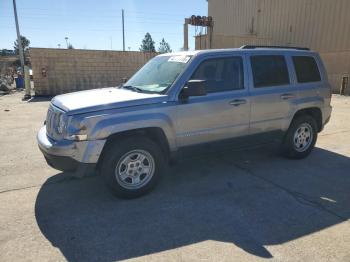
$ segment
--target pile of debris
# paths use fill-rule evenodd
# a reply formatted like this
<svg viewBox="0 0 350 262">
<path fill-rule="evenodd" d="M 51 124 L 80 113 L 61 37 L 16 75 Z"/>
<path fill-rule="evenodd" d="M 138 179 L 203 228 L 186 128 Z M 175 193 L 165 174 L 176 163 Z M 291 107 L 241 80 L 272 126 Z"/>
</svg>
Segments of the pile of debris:
<svg viewBox="0 0 350 262">
<path fill-rule="evenodd" d="M 10 92 L 11 90 L 11 86 L 13 82 L 13 79 L 9 76 L 0 76 L 0 89 L 1 93 L 5 93 L 6 94 Z"/>
</svg>

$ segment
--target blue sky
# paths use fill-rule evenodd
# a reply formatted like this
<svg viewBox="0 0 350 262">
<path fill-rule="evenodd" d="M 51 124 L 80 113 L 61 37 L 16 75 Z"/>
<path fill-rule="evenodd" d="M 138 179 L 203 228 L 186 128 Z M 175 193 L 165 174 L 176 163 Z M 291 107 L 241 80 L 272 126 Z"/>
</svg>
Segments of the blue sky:
<svg viewBox="0 0 350 262">
<path fill-rule="evenodd" d="M 61 48 L 66 47 L 65 37 L 67 36 L 70 43 L 76 48 L 96 49 L 117 50 L 122 50 L 121 8 L 125 10 L 126 49 L 137 50 L 146 32 L 150 32 L 157 46 L 162 37 L 169 42 L 173 51 L 178 51 L 183 45 L 183 22 L 185 17 L 189 17 L 193 14 L 198 15 L 207 15 L 207 0 L 175 0 L 171 1 L 149 0 L 105 0 L 101 1 L 85 0 L 59 0 L 55 1 L 43 0 L 30 1 L 26 0 L 17 0 L 17 5 L 21 34 L 29 38 L 32 47 L 40 47 L 57 48 L 60 43 Z M 0 0 L 0 48 L 13 49 L 13 43 L 16 38 L 16 32 L 13 11 L 12 0 Z M 194 41 L 195 27 L 190 27 L 189 33 L 190 49 L 194 49 Z"/>
</svg>

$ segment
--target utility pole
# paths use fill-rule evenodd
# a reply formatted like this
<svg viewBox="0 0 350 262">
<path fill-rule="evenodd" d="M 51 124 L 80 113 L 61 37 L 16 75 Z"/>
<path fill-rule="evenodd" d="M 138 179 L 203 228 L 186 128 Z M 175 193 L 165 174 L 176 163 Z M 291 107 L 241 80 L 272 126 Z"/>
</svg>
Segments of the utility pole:
<svg viewBox="0 0 350 262">
<path fill-rule="evenodd" d="M 65 37 L 66 45 L 68 50 L 68 37 Z"/>
<path fill-rule="evenodd" d="M 27 65 L 25 68 L 24 57 L 24 51 L 22 45 L 21 37 L 19 27 L 18 18 L 17 13 L 16 2 L 17 1 L 13 0 L 14 13 L 16 26 L 17 38 L 19 52 L 21 67 L 22 74 L 23 74 L 26 80 L 25 83 L 25 94 L 23 98 L 23 100 L 27 100 L 31 98 L 30 81 L 28 81 L 29 79 L 29 68 Z"/>
<path fill-rule="evenodd" d="M 122 9 L 122 26 L 123 40 L 123 51 L 125 51 L 125 38 L 124 23 L 124 9 Z"/>
<path fill-rule="evenodd" d="M 188 24 L 190 23 L 190 19 L 185 18 L 187 19 L 185 19 L 184 28 L 184 42 L 183 49 L 184 51 L 188 51 L 189 47 L 188 49 Z"/>
<path fill-rule="evenodd" d="M 16 2 L 17 1 L 13 0 L 14 13 L 16 26 L 17 38 L 19 53 L 20 59 L 22 70 L 23 73 L 24 63 L 24 57 L 21 38 L 19 27 L 18 18 L 17 13 Z"/>
</svg>

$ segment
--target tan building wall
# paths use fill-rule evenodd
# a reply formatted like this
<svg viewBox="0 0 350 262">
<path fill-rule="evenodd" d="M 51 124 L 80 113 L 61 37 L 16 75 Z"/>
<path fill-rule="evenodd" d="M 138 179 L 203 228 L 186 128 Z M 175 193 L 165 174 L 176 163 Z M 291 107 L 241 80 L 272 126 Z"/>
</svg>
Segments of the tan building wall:
<svg viewBox="0 0 350 262">
<path fill-rule="evenodd" d="M 308 47 L 319 52 L 324 60 L 334 92 L 339 91 L 342 75 L 350 73 L 350 0 L 208 0 L 208 15 L 212 16 L 214 23 L 212 43 L 212 48 L 226 48 L 239 47 L 246 44 L 263 45 L 276 45 L 299 46 Z M 201 45 L 197 36 L 196 40 L 196 49 L 205 45 L 205 37 L 201 36 Z"/>
<path fill-rule="evenodd" d="M 123 78 L 129 78 L 142 66 L 151 58 L 155 56 L 155 53 L 130 52 L 116 51 L 83 50 L 73 49 L 58 49 L 36 48 L 29 49 L 31 63 L 33 71 L 34 85 L 35 95 L 54 95 L 82 90 L 105 87 L 116 86 L 120 84 Z M 42 73 L 45 71 L 46 75 Z"/>
<path fill-rule="evenodd" d="M 214 18 L 214 34 L 228 36 L 256 36 L 257 38 L 272 39 L 277 42 L 289 45 L 293 45 L 306 46 L 321 52 L 328 51 L 339 51 L 350 50 L 350 1 L 348 0 L 208 0 L 208 14 Z"/>
<path fill-rule="evenodd" d="M 339 51 L 337 52 L 324 52 L 320 53 L 327 70 L 329 82 L 332 85 L 333 93 L 339 93 L 342 81 L 343 76 L 349 76 L 350 74 L 350 51 Z M 347 89 L 347 93 L 349 93 L 350 86 L 348 85 Z"/>
</svg>

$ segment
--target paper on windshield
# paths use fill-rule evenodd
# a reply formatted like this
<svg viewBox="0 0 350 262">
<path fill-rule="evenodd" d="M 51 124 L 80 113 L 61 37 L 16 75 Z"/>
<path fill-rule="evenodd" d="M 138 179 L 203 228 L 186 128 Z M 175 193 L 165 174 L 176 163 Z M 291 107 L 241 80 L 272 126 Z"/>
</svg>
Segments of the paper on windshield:
<svg viewBox="0 0 350 262">
<path fill-rule="evenodd" d="M 172 62 L 187 63 L 190 59 L 192 57 L 188 56 L 171 56 L 168 60 L 168 62 Z"/>
</svg>

